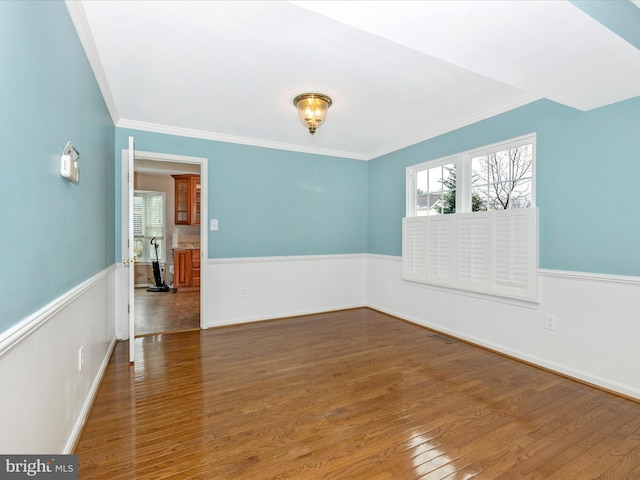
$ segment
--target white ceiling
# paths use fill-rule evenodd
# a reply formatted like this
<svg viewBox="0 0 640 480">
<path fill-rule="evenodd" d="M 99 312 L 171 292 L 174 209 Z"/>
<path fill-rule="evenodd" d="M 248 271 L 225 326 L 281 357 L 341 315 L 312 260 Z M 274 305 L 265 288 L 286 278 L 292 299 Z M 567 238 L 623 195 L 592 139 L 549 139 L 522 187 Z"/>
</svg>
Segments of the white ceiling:
<svg viewBox="0 0 640 480">
<path fill-rule="evenodd" d="M 588 110 L 640 95 L 640 51 L 568 1 L 307 1 L 303 2 L 239 1 L 127 1 L 67 0 L 67 5 L 116 126 L 299 151 L 341 156 L 367 160 L 544 97 L 580 110 Z M 327 93 L 333 100 L 326 122 L 312 137 L 299 122 L 291 99 L 303 92 Z"/>
</svg>

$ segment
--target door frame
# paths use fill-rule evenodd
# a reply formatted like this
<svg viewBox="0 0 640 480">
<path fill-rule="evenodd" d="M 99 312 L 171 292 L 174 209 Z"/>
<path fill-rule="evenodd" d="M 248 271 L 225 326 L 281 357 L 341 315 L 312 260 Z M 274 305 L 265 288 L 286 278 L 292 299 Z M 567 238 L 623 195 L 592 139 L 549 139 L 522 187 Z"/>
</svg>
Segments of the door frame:
<svg viewBox="0 0 640 480">
<path fill-rule="evenodd" d="M 201 178 L 201 214 L 200 237 L 201 273 L 200 292 L 200 329 L 204 328 L 208 324 L 206 320 L 206 303 L 207 297 L 206 293 L 207 277 L 208 238 L 208 157 L 198 157 L 143 151 L 135 149 L 135 159 L 162 162 L 193 164 L 199 165 Z M 128 148 L 122 150 L 121 164 L 122 166 L 121 187 L 121 256 L 120 267 L 123 261 L 127 257 L 128 247 L 129 214 L 128 205 L 128 190 L 129 186 L 128 177 L 129 172 L 128 159 Z M 128 295 L 120 295 L 121 303 L 116 310 L 127 313 Z M 128 332 L 128 320 L 125 316 L 126 325 L 116 325 L 116 332 Z M 128 289 L 128 280 L 123 279 Z M 129 333 L 123 339 L 129 338 Z"/>
</svg>

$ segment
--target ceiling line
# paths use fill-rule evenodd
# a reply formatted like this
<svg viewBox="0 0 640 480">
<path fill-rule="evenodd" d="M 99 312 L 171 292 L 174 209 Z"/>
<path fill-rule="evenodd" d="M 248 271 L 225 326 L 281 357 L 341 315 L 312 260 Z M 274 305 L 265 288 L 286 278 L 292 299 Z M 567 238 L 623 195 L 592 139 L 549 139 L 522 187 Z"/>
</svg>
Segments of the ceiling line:
<svg viewBox="0 0 640 480">
<path fill-rule="evenodd" d="M 459 119 L 454 122 L 425 133 L 419 136 L 405 142 L 391 146 L 382 150 L 370 153 L 370 160 L 425 141 L 495 116 L 534 102 L 543 98 L 538 95 L 526 93 L 518 97 Z"/>
<path fill-rule="evenodd" d="M 115 126 L 120 119 L 118 111 L 104 70 L 102 64 L 89 24 L 82 2 L 75 0 L 65 0 L 65 4 L 82 45 L 103 97 L 103 99 Z"/>
<path fill-rule="evenodd" d="M 575 6 L 620 37 L 640 50 L 640 2 L 635 3 L 627 2 L 605 2 L 607 3 L 581 0 L 568 0 Z"/>
<path fill-rule="evenodd" d="M 358 160 L 369 160 L 368 156 L 351 152 L 325 149 L 314 147 L 307 147 L 277 142 L 205 131 L 173 126 L 157 124 L 125 119 L 121 119 L 116 123 L 116 127 L 132 129 L 150 132 L 194 138 L 266 148 L 337 157 Z"/>
</svg>

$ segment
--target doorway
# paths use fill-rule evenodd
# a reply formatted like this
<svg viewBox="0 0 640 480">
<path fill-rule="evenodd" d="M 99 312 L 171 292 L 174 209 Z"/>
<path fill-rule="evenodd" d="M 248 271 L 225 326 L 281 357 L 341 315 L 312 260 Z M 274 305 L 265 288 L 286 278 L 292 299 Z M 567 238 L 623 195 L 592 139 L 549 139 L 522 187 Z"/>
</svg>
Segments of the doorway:
<svg viewBox="0 0 640 480">
<path fill-rule="evenodd" d="M 134 267 L 134 337 L 169 333 L 201 328 L 205 323 L 205 296 L 200 293 L 206 287 L 205 260 L 207 256 L 207 205 L 206 180 L 200 183 L 200 178 L 207 179 L 207 158 L 192 157 L 136 151 L 134 161 L 134 189 L 142 198 L 146 193 L 150 198 L 164 196 L 164 231 L 160 233 L 152 228 L 149 236 L 142 229 L 133 241 L 140 253 L 139 263 Z M 175 225 L 175 176 L 197 176 L 200 198 L 200 221 L 184 225 Z M 199 268 L 198 283 L 185 287 L 184 283 L 176 285 L 175 279 L 176 273 L 174 253 L 187 248 L 193 260 L 193 266 Z M 158 245 L 158 272 L 154 271 L 153 263 L 156 245 Z M 157 272 L 166 288 L 156 292 L 158 283 Z M 154 244 L 149 243 L 150 234 L 155 235 Z"/>
</svg>

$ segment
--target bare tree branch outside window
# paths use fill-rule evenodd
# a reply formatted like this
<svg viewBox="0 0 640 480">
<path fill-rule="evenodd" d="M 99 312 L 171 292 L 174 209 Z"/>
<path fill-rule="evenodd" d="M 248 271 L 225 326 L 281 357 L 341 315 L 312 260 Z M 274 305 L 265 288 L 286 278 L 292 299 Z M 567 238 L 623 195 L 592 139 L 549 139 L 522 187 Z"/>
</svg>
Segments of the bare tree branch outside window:
<svg viewBox="0 0 640 480">
<path fill-rule="evenodd" d="M 471 158 L 471 211 L 499 210 L 530 207 L 532 203 L 533 144 L 527 144 Z M 416 173 L 416 212 L 417 216 L 456 213 L 456 189 L 457 180 L 456 163 L 453 162 L 421 170 Z"/>
<path fill-rule="evenodd" d="M 472 163 L 472 192 L 480 198 L 480 205 L 474 205 L 473 211 L 531 207 L 532 201 L 532 145 L 529 144 L 473 158 Z"/>
</svg>

